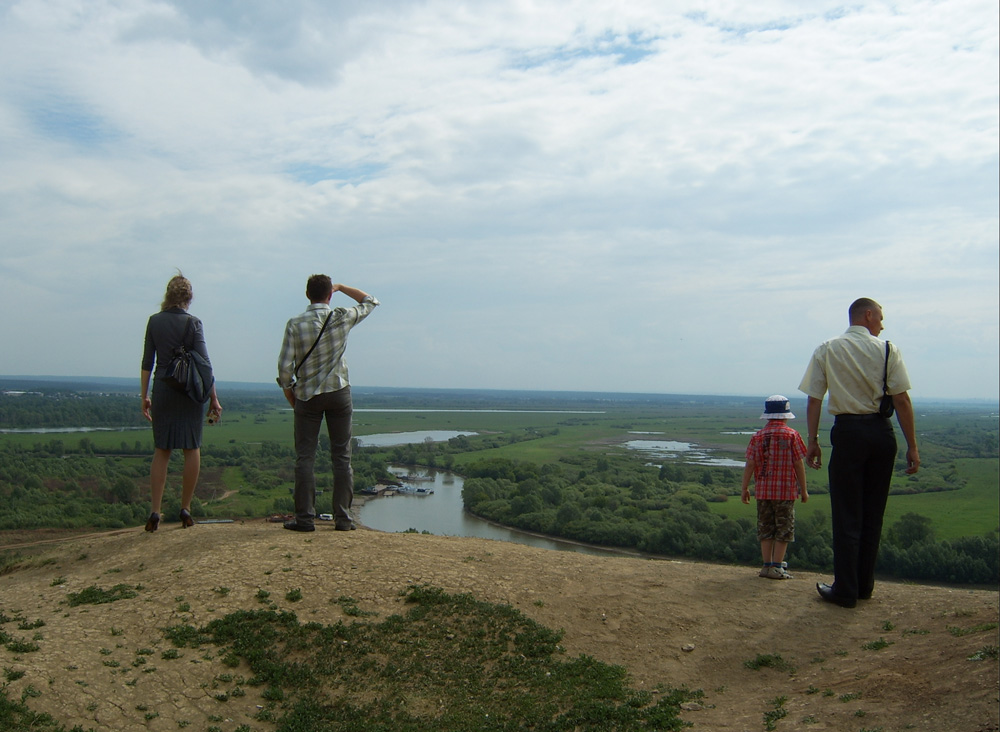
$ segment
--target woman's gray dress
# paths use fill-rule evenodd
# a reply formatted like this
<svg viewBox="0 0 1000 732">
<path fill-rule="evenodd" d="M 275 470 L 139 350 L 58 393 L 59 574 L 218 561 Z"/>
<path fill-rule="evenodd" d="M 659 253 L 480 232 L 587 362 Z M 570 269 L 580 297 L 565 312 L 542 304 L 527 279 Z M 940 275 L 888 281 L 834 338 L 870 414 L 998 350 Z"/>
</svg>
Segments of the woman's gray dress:
<svg viewBox="0 0 1000 732">
<path fill-rule="evenodd" d="M 172 308 L 152 315 L 147 323 L 142 368 L 153 373 L 151 396 L 152 405 L 151 410 L 154 446 L 159 449 L 194 449 L 200 447 L 206 404 L 198 404 L 184 393 L 163 382 L 163 377 L 174 354 L 174 348 L 183 342 L 187 325 L 191 321 L 186 347 L 199 352 L 208 361 L 208 355 L 201 321 L 180 308 Z"/>
</svg>

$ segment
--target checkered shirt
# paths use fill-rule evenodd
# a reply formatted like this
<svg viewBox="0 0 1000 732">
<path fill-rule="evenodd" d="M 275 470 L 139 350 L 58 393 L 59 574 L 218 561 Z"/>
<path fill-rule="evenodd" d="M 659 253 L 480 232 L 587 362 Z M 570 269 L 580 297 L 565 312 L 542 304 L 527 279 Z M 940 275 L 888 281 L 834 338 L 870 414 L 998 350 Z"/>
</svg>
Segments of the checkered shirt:
<svg viewBox="0 0 1000 732">
<path fill-rule="evenodd" d="M 331 309 L 327 303 L 313 303 L 301 314 L 289 320 L 286 327 L 278 363 L 278 383 L 283 388 L 294 387 L 296 399 L 306 401 L 318 394 L 333 392 L 349 386 L 348 367 L 343 357 L 347 346 L 348 332 L 370 314 L 379 303 L 374 297 L 369 296 L 352 308 L 334 308 L 325 331 L 313 351 L 305 358 L 310 348 L 316 340 Z"/>
<path fill-rule="evenodd" d="M 799 488 L 797 484 L 793 464 L 805 457 L 807 449 L 799 433 L 780 420 L 769 420 L 767 425 L 756 433 L 751 439 L 746 451 L 746 459 L 754 463 L 754 494 L 757 500 L 796 500 L 799 496 Z"/>
</svg>

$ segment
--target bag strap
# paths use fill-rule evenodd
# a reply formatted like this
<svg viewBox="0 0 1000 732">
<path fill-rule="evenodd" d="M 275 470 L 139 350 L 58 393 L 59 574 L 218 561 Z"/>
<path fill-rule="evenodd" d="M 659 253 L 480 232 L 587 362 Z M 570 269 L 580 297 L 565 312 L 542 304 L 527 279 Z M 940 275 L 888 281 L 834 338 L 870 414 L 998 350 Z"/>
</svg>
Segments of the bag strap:
<svg viewBox="0 0 1000 732">
<path fill-rule="evenodd" d="M 885 365 L 883 381 L 883 395 L 888 395 L 887 378 L 888 368 L 888 364 L 890 349 L 890 342 L 886 341 L 885 351 L 886 351 Z"/>
<path fill-rule="evenodd" d="M 188 340 L 188 335 L 190 331 L 193 320 L 193 316 L 189 315 L 188 316 L 182 336 L 182 340 L 180 345 L 175 347 L 175 356 L 178 349 L 185 353 L 189 353 L 191 349 L 187 346 Z"/>
<path fill-rule="evenodd" d="M 297 365 L 292 375 L 297 378 L 298 372 L 301 367 L 311 354 L 317 345 L 326 329 L 333 312 L 331 309 L 316 339 L 303 358 Z"/>
</svg>

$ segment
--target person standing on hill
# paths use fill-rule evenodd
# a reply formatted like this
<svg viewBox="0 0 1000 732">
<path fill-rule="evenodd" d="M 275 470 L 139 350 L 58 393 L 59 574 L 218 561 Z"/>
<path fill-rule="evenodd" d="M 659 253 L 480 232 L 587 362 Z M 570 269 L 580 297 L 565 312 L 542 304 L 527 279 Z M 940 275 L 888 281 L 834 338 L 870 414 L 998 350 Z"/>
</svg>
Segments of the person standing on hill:
<svg viewBox="0 0 1000 732">
<path fill-rule="evenodd" d="M 768 420 L 767 425 L 753 435 L 746 451 L 746 461 L 742 479 L 742 503 L 750 503 L 749 482 L 753 479 L 758 518 L 757 530 L 764 565 L 758 576 L 774 579 L 789 579 L 793 576 L 787 571 L 784 559 L 788 544 L 794 540 L 795 519 L 794 508 L 795 500 L 800 497 L 805 503 L 808 499 L 804 461 L 806 447 L 799 433 L 787 425 L 787 420 L 794 419 L 789 400 L 780 394 L 766 398 L 764 412 L 760 418 Z"/>
<path fill-rule="evenodd" d="M 210 364 L 201 320 L 187 313 L 193 298 L 193 289 L 189 280 L 179 273 L 168 282 L 161 310 L 148 319 L 141 365 L 141 411 L 153 425 L 154 453 L 150 471 L 152 510 L 145 527 L 146 532 L 156 532 L 160 521 L 161 507 L 172 449 L 182 449 L 184 458 L 180 518 L 182 527 L 187 528 L 195 524 L 190 512 L 191 504 L 200 473 L 200 446 L 206 405 L 194 401 L 184 392 L 169 384 L 167 377 L 168 368 L 178 347 L 197 352 Z M 216 421 L 223 411 L 213 383 L 209 395 L 210 413 Z"/>
<path fill-rule="evenodd" d="M 294 412 L 294 435 L 296 456 L 294 493 L 295 519 L 284 523 L 284 529 L 307 532 L 315 530 L 315 479 L 314 468 L 321 425 L 325 417 L 329 437 L 334 476 L 333 501 L 335 529 L 347 531 L 356 528 L 350 513 L 353 496 L 353 473 L 351 465 L 352 401 L 347 365 L 343 358 L 350 330 L 368 316 L 379 303 L 377 299 L 356 288 L 333 283 L 327 275 L 312 275 L 307 282 L 306 295 L 311 304 L 305 311 L 287 322 L 278 362 L 278 382 Z M 331 309 L 330 304 L 334 292 L 341 292 L 357 302 L 353 307 Z"/>
<path fill-rule="evenodd" d="M 920 464 L 915 429 L 914 410 L 908 394 L 911 385 L 899 350 L 877 337 L 883 329 L 883 310 L 876 301 L 862 297 L 849 306 L 849 329 L 840 336 L 824 342 L 815 350 L 799 387 L 808 397 L 807 408 L 808 443 L 806 461 L 811 468 L 820 469 L 822 456 L 818 433 L 824 395 L 829 391 L 828 410 L 835 418 L 830 434 L 832 450 L 828 471 L 831 507 L 834 560 L 834 584 L 817 583 L 817 590 L 824 601 L 850 608 L 872 596 L 876 561 L 887 499 L 897 451 L 895 434 L 889 418 L 894 411 L 907 444 L 905 473 L 916 474 Z"/>
</svg>

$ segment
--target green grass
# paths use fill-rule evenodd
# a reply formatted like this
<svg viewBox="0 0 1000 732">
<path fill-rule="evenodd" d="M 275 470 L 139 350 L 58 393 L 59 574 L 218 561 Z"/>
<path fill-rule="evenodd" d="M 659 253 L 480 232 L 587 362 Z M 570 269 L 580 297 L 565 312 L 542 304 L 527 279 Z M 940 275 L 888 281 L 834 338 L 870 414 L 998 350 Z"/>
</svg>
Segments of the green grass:
<svg viewBox="0 0 1000 732">
<path fill-rule="evenodd" d="M 209 643 L 222 647 L 219 655 L 230 668 L 246 668 L 252 675 L 246 684 L 262 688 L 264 704 L 257 719 L 275 723 L 277 732 L 303 732 L 314 729 L 361 730 L 367 732 L 547 729 L 555 732 L 575 730 L 677 730 L 687 725 L 678 717 L 680 703 L 702 696 L 700 692 L 660 687 L 657 694 L 632 689 L 625 668 L 606 664 L 587 656 L 565 659 L 559 645 L 562 635 L 527 618 L 510 606 L 481 602 L 468 595 L 450 595 L 430 586 L 413 586 L 404 594 L 409 610 L 377 623 L 301 624 L 293 613 L 270 610 L 239 611 L 199 628 L 176 626 L 166 633 L 177 646 L 198 648 Z"/>
<path fill-rule="evenodd" d="M 960 490 L 910 495 L 891 495 L 887 503 L 884 526 L 889 527 L 907 513 L 914 513 L 932 518 L 935 539 L 948 540 L 968 536 L 981 536 L 1000 526 L 1000 506 L 997 486 L 999 461 L 995 459 L 960 459 L 955 462 L 959 475 L 968 482 Z M 752 498 L 750 504 L 744 506 L 738 496 L 730 496 L 726 502 L 709 504 L 712 511 L 730 518 L 746 518 L 756 521 L 756 511 Z M 811 494 L 807 503 L 796 502 L 795 511 L 800 519 L 810 517 L 819 512 L 830 517 L 830 503 L 828 494 Z M 812 479 L 815 474 L 811 470 L 807 472 L 807 479 Z"/>
</svg>

